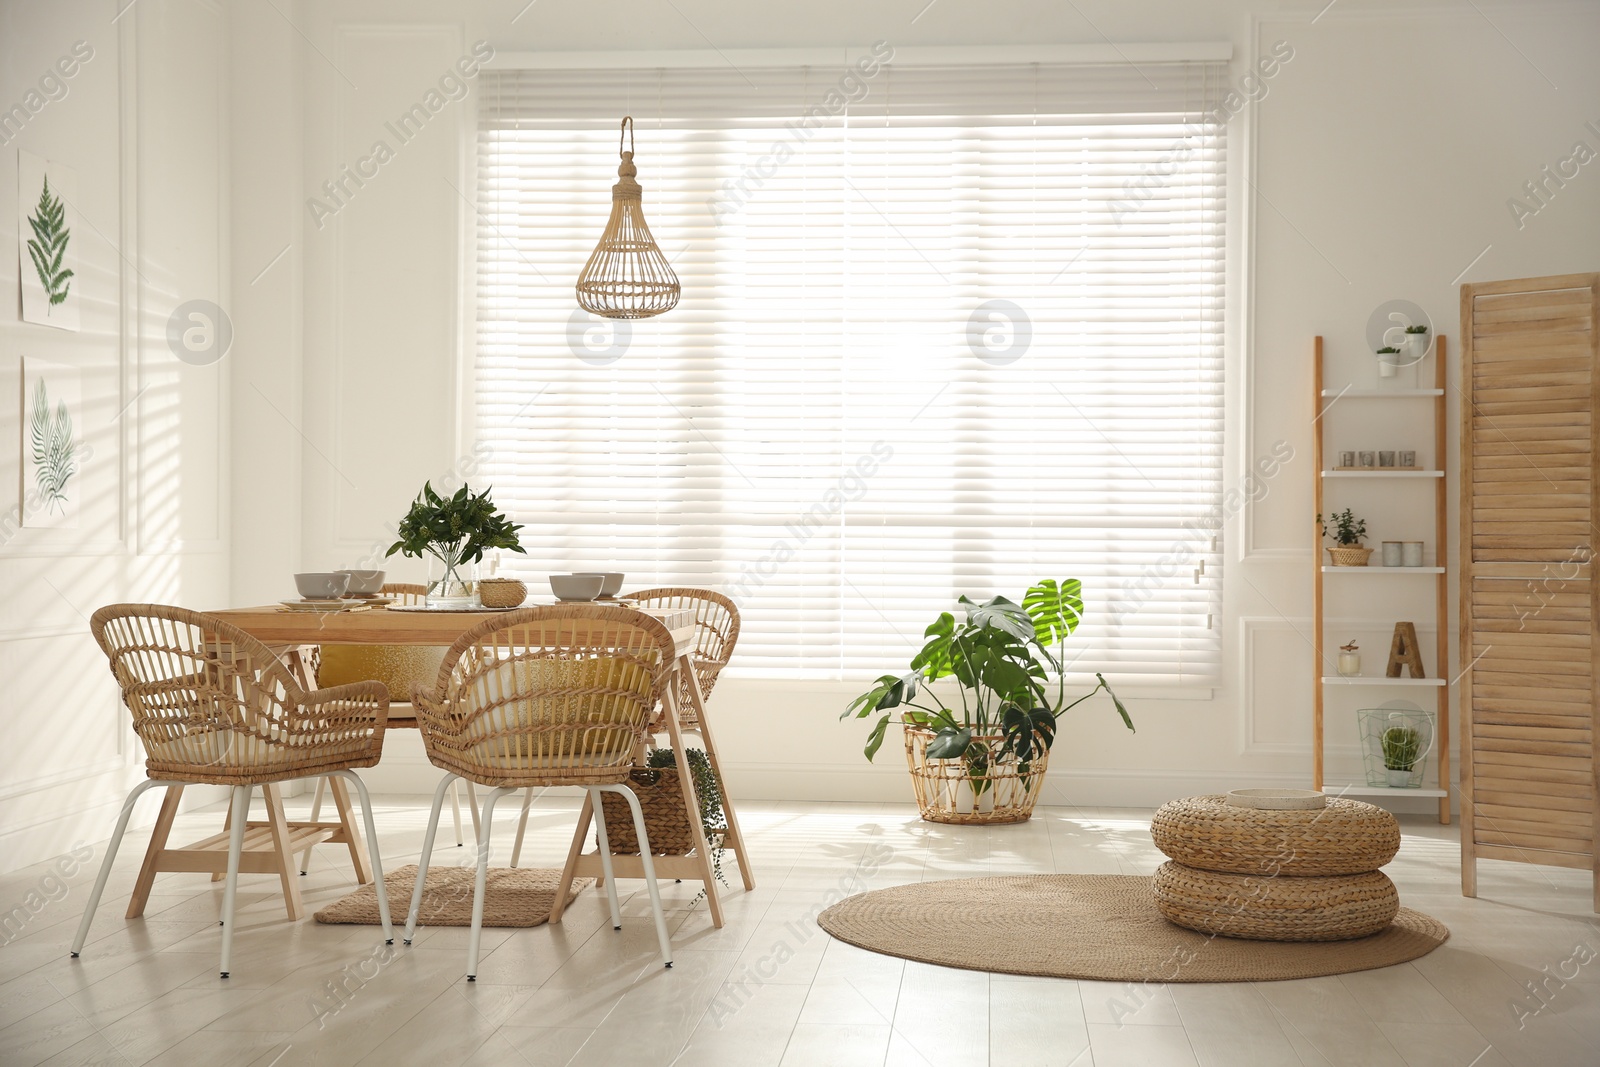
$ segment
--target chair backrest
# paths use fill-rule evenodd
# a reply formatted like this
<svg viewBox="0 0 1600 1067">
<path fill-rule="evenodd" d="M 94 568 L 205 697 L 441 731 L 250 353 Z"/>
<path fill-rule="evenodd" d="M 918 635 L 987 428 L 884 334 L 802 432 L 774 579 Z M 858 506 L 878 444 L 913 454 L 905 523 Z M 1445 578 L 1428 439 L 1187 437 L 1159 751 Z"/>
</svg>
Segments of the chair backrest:
<svg viewBox="0 0 1600 1067">
<path fill-rule="evenodd" d="M 382 681 L 389 693 L 391 705 L 409 702 L 416 684 L 431 685 L 437 674 L 447 646 L 326 644 L 320 647 L 317 676 L 319 686 L 335 686 L 368 679 Z M 382 595 L 394 598 L 396 603 L 414 605 L 424 603 L 428 586 L 421 584 L 387 583 L 382 587 Z"/>
<path fill-rule="evenodd" d="M 592 785 L 625 781 L 671 670 L 675 642 L 663 623 L 647 614 L 620 607 L 575 604 L 522 609 L 491 617 L 461 636 L 446 654 L 432 690 L 418 687 L 413 700 L 429 757 L 434 764 L 486 785 Z"/>
<path fill-rule="evenodd" d="M 694 608 L 696 624 L 696 641 L 692 656 L 703 697 L 708 699 L 721 669 L 729 662 L 740 632 L 740 613 L 731 599 L 713 590 L 682 587 L 665 587 L 645 590 L 625 595 L 622 599 L 634 601 L 644 607 Z M 690 712 L 684 695 L 680 692 L 679 707 L 686 716 Z"/>
<path fill-rule="evenodd" d="M 218 618 L 179 607 L 149 604 L 116 604 L 95 611 L 90 629 L 108 660 L 147 756 L 147 771 L 153 777 L 173 777 L 191 780 L 228 780 L 241 769 L 277 762 L 270 753 L 288 713 L 303 694 L 278 657 L 257 639 Z"/>
<path fill-rule="evenodd" d="M 425 602 L 427 592 L 429 587 L 425 584 L 413 583 L 385 583 L 381 589 L 381 595 L 394 598 L 395 602 L 406 605 L 418 605 Z"/>
</svg>

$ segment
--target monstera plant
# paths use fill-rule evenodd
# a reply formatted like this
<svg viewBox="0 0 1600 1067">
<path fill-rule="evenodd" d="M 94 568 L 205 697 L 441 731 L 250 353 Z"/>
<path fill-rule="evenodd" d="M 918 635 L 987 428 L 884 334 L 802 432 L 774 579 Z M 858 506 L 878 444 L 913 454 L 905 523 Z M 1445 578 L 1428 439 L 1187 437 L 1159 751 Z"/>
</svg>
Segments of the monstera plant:
<svg viewBox="0 0 1600 1067">
<path fill-rule="evenodd" d="M 923 816 L 936 821 L 969 822 L 1019 821 L 1030 816 L 1061 715 L 1104 689 L 1128 729 L 1135 729 L 1126 708 L 1099 672 L 1093 689 L 1069 701 L 1064 664 L 1066 642 L 1078 626 L 1084 611 L 1080 581 L 1045 579 L 1028 589 L 1020 604 L 1001 596 L 979 604 L 962 595 L 963 621 L 944 611 L 925 631 L 926 642 L 911 661 L 908 674 L 881 676 L 872 688 L 851 702 L 841 717 L 876 718 L 863 751 L 870 761 L 878 752 L 892 723 L 899 722 L 908 731 L 907 753 Z M 953 678 L 958 707 L 947 707 L 929 686 Z"/>
</svg>

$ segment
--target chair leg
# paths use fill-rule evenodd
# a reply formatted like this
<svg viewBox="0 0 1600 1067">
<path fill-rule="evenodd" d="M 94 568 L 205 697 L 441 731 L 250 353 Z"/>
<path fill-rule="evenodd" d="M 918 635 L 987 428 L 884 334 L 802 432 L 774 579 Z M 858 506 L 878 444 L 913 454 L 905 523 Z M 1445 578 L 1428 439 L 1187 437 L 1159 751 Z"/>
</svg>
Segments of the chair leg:
<svg viewBox="0 0 1600 1067">
<path fill-rule="evenodd" d="M 510 865 L 513 869 L 518 866 L 533 797 L 532 787 L 528 787 L 525 792 L 514 843 Z"/>
<path fill-rule="evenodd" d="M 457 841 L 457 847 L 463 847 L 464 841 L 459 790 L 459 782 L 452 782 L 450 788 L 450 795 L 455 834 Z"/>
<path fill-rule="evenodd" d="M 167 787 L 166 795 L 151 834 L 144 861 L 130 897 L 126 918 L 130 919 L 142 917 L 157 874 L 161 853 L 165 850 L 185 787 L 179 783 Z"/>
<path fill-rule="evenodd" d="M 665 921 L 663 907 L 656 878 L 652 854 L 641 806 L 636 795 L 631 788 L 625 785 L 603 787 L 607 791 L 618 793 L 626 800 L 630 808 L 640 849 L 643 870 L 652 907 L 654 921 L 665 967 L 672 968 L 673 961 L 670 938 Z"/>
<path fill-rule="evenodd" d="M 475 983 L 480 949 L 482 918 L 485 904 L 486 884 L 489 856 L 489 843 L 492 826 L 493 810 L 499 799 L 517 790 L 510 787 L 496 787 L 487 794 L 484 799 L 478 848 L 472 919 L 469 940 L 467 980 Z"/>
<path fill-rule="evenodd" d="M 465 779 L 468 805 L 472 823 L 474 840 L 477 840 L 480 834 L 480 821 L 479 806 L 473 782 Z"/>
<path fill-rule="evenodd" d="M 598 848 L 602 866 L 612 922 L 614 930 L 621 930 L 620 906 L 616 887 L 603 807 L 599 794 L 601 790 L 597 787 L 589 787 L 589 792 L 595 817 Z"/>
<path fill-rule="evenodd" d="M 360 800 L 377 895 L 381 923 L 387 944 L 392 945 L 394 941 L 383 868 L 377 840 L 374 814 L 370 795 L 361 778 L 352 771 L 347 770 L 339 772 L 340 777 L 347 779 L 354 784 Z"/>
<path fill-rule="evenodd" d="M 232 804 L 233 818 L 231 824 L 227 871 L 224 887 L 220 975 L 223 979 L 229 977 L 231 952 L 235 921 L 235 904 L 237 883 L 248 816 L 252 786 L 234 786 Z"/>
<path fill-rule="evenodd" d="M 96 910 L 100 900 L 133 809 L 139 797 L 147 790 L 158 785 L 170 785 L 176 788 L 177 784 L 147 779 L 134 787 L 125 800 L 106 850 L 97 878 L 71 948 L 71 957 L 78 958 L 84 945 Z"/>
<path fill-rule="evenodd" d="M 445 792 L 456 782 L 458 776 L 447 773 L 436 788 L 418 867 L 414 889 L 407 917 L 407 923 L 403 939 L 406 945 L 412 944 L 425 884 Z"/>
<path fill-rule="evenodd" d="M 316 783 L 310 817 L 310 821 L 314 823 L 319 820 L 324 793 L 324 789 L 327 784 L 327 778 L 319 777 Z M 314 846 L 308 844 L 301 856 L 300 873 L 303 877 L 308 873 L 310 860 L 312 856 Z"/>
</svg>

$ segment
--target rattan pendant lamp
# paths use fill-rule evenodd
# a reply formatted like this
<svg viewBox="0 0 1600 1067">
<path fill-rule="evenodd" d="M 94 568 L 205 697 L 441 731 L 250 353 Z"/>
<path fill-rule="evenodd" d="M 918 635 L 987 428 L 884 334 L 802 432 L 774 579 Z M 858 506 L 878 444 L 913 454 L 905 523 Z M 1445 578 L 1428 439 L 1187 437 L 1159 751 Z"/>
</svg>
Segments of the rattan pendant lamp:
<svg viewBox="0 0 1600 1067">
<path fill-rule="evenodd" d="M 578 305 L 594 314 L 611 319 L 641 319 L 661 314 L 675 307 L 681 295 L 679 280 L 652 237 L 642 211 L 641 187 L 635 179 L 637 171 L 633 161 L 633 121 L 631 116 L 623 118 L 619 138 L 619 180 L 613 187 L 613 206 L 603 234 L 577 280 L 576 291 Z M 630 150 L 621 150 L 624 138 Z"/>
</svg>

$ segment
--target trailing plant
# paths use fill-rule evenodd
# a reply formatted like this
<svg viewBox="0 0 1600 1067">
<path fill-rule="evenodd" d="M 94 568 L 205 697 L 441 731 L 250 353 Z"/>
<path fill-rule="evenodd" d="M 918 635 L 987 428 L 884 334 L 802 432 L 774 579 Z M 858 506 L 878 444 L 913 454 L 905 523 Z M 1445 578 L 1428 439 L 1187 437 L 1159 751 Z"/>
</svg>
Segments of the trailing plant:
<svg viewBox="0 0 1600 1067">
<path fill-rule="evenodd" d="M 1324 536 L 1331 537 L 1341 546 L 1358 546 L 1366 535 L 1366 525 L 1364 520 L 1355 518 L 1351 509 L 1347 508 L 1341 513 L 1335 513 L 1326 521 L 1320 513 L 1317 518 Z M 1328 529 L 1331 521 L 1334 527 L 1332 532 Z"/>
<path fill-rule="evenodd" d="M 44 504 L 49 508 L 64 513 L 68 499 L 66 491 L 69 483 L 78 470 L 77 459 L 81 449 L 74 436 L 73 424 L 65 402 L 58 402 L 52 419 L 45 380 L 36 380 L 30 424 L 31 451 L 37 488 Z"/>
<path fill-rule="evenodd" d="M 463 563 L 477 563 L 488 549 L 505 549 L 523 553 L 517 533 L 523 526 L 511 522 L 491 501 L 489 488 L 474 496 L 465 483 L 450 497 L 442 497 L 426 483 L 398 527 L 399 538 L 388 550 L 386 557 L 399 552 L 408 557 L 421 558 L 425 553 L 434 555 L 444 563 L 447 572 L 441 582 L 446 584 L 456 580 L 455 569 Z"/>
<path fill-rule="evenodd" d="M 74 271 L 64 267 L 64 257 L 70 238 L 70 229 L 65 225 L 64 206 L 60 198 L 51 194 L 46 174 L 35 213 L 27 218 L 35 236 L 27 241 L 29 254 L 49 301 L 48 312 L 67 298 Z"/>
<path fill-rule="evenodd" d="M 1394 726 L 1384 730 L 1380 737 L 1380 745 L 1386 770 L 1411 771 L 1420 755 L 1421 739 L 1419 732 L 1414 728 L 1403 726 Z"/>
<path fill-rule="evenodd" d="M 698 801 L 702 828 L 708 843 L 714 838 L 724 834 L 727 829 L 723 796 L 719 779 L 704 750 L 689 747 L 685 752 Z M 672 748 L 656 748 L 647 752 L 646 767 L 655 770 L 676 767 L 676 755 Z M 729 884 L 724 875 L 721 863 L 725 849 L 719 846 L 713 847 L 708 844 L 715 878 L 725 886 Z M 659 782 L 659 775 L 652 775 L 651 784 Z"/>
<path fill-rule="evenodd" d="M 1134 730 L 1128 711 L 1099 672 L 1095 688 L 1067 704 L 1064 659 L 1066 641 L 1079 625 L 1084 608 L 1079 580 L 1042 580 L 1027 591 L 1020 605 L 1000 595 L 982 603 L 959 597 L 966 618 L 959 624 L 951 612 L 943 612 L 925 631 L 926 642 L 911 661 L 909 674 L 881 676 L 871 689 L 852 700 L 840 718 L 878 716 L 863 751 L 870 761 L 879 751 L 891 721 L 934 731 L 926 753 L 929 759 L 964 758 L 974 793 L 980 796 L 989 788 L 988 768 L 999 760 L 1014 760 L 1025 781 L 1033 759 L 1052 748 L 1060 715 L 1104 689 L 1128 729 Z M 960 711 L 944 707 L 928 686 L 944 678 L 955 679 Z M 998 737 L 998 742 L 979 740 L 983 736 Z"/>
</svg>

